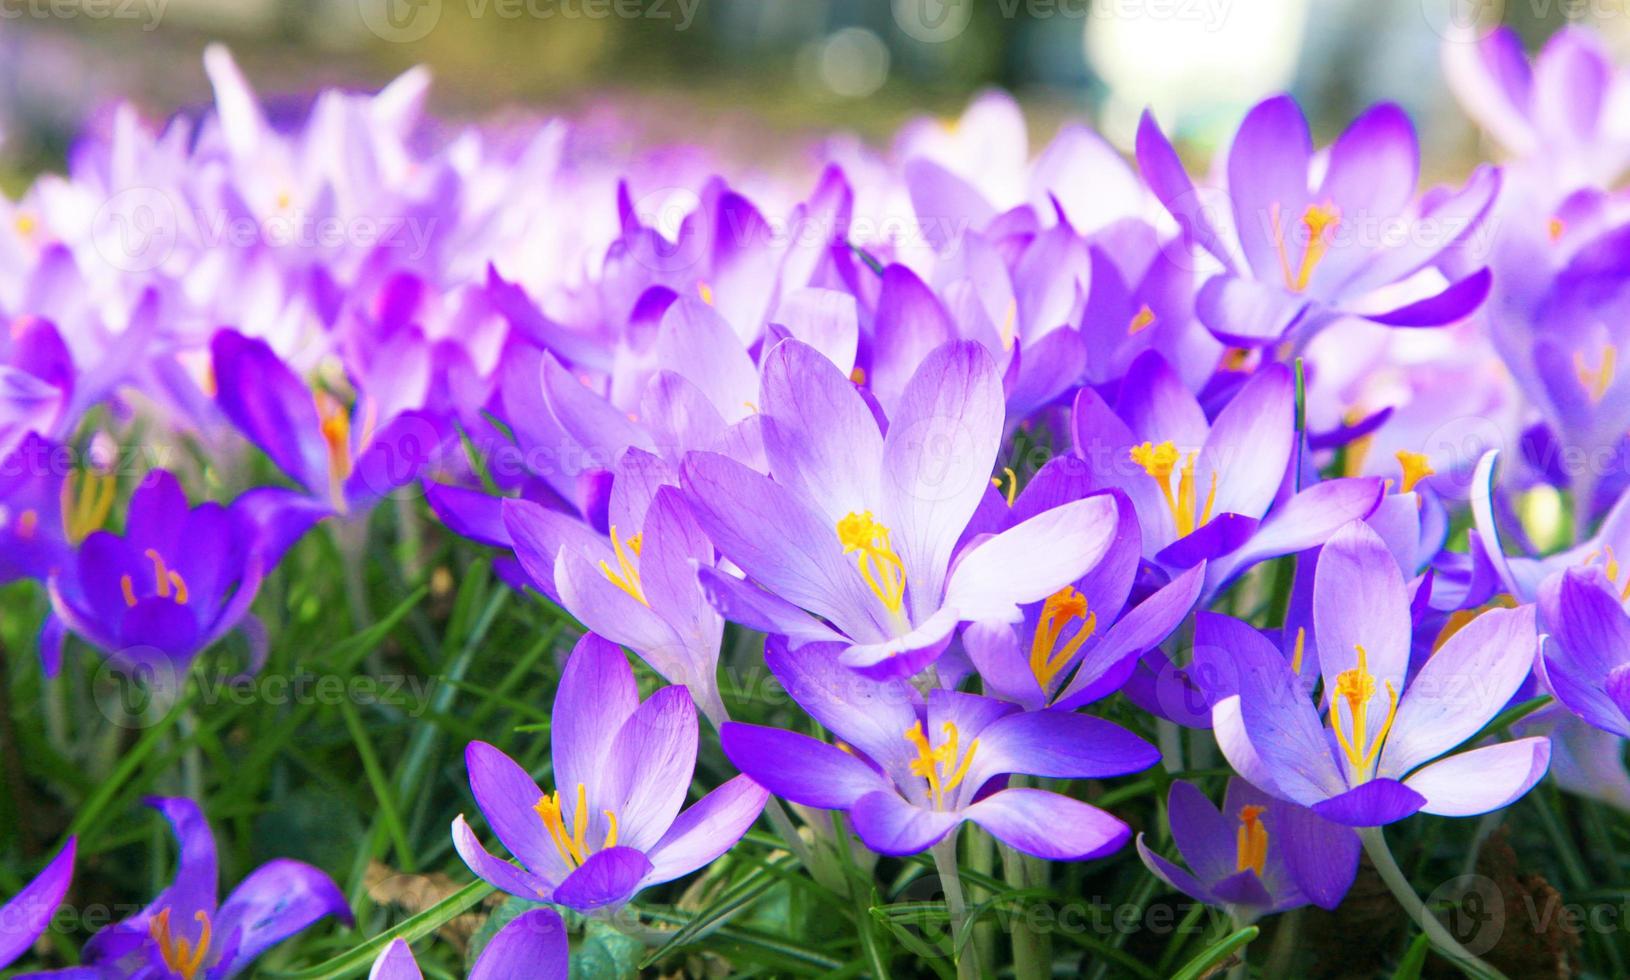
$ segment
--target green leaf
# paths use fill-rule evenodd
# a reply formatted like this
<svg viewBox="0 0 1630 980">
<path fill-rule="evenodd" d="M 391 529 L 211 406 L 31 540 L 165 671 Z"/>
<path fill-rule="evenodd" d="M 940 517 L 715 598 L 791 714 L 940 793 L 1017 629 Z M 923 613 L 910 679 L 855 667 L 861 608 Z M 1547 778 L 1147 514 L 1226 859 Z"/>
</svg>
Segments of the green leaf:
<svg viewBox="0 0 1630 980">
<path fill-rule="evenodd" d="M 1414 939 L 1393 976 L 1393 980 L 1419 980 L 1430 949 L 1430 938 L 1424 933 L 1420 933 Z"/>
<path fill-rule="evenodd" d="M 641 942 L 620 932 L 610 924 L 597 920 L 589 920 L 583 942 L 573 950 L 570 975 L 575 980 L 609 980 L 639 976 L 641 956 L 645 949 Z"/>
<path fill-rule="evenodd" d="M 1253 925 L 1236 931 L 1209 947 L 1173 975 L 1172 980 L 1197 980 L 1206 975 L 1211 968 L 1221 963 L 1255 939 L 1260 932 L 1259 927 Z"/>
<path fill-rule="evenodd" d="M 393 928 L 375 936 L 363 944 L 309 969 L 291 973 L 261 971 L 261 975 L 288 980 L 331 980 L 358 975 L 367 971 L 382 950 L 398 937 L 412 943 L 431 933 L 479 903 L 495 890 L 483 881 L 477 880 L 423 912 Z"/>
</svg>

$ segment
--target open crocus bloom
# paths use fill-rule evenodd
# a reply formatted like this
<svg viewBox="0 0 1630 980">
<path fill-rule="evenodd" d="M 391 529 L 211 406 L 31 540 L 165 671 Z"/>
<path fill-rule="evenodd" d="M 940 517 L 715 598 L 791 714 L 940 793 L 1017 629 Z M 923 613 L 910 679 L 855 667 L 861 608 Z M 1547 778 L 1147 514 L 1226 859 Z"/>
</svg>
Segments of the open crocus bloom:
<svg viewBox="0 0 1630 980">
<path fill-rule="evenodd" d="M 1138 603 L 1130 602 L 1141 559 L 1141 533 L 1134 508 L 1126 497 L 1111 491 L 1117 499 L 1117 526 L 1114 539 L 1101 560 L 1082 577 L 1039 602 L 1024 605 L 1022 622 L 975 622 L 962 630 L 963 646 L 989 693 L 1034 711 L 1049 706 L 1076 707 L 1112 693 L 1126 681 L 1139 655 L 1164 640 L 1192 609 L 1205 578 L 1204 562 L 1184 572 Z M 1042 468 L 1013 502 L 1006 516 L 1011 523 L 1021 523 L 1058 499 L 1069 499 L 1085 489 L 1084 468 L 1074 458 L 1057 458 Z"/>
<path fill-rule="evenodd" d="M 1575 567 L 1551 578 L 1542 587 L 1538 606 L 1549 638 L 1540 661 L 1543 678 L 1564 706 L 1590 724 L 1623 737 L 1630 737 L 1630 618 L 1622 604 L 1630 590 L 1630 579 L 1622 588 L 1612 580 L 1618 574 L 1617 562 L 1607 569 L 1600 566 Z"/>
<path fill-rule="evenodd" d="M 1176 781 L 1170 787 L 1167 810 L 1173 840 L 1191 870 L 1186 871 L 1152 851 L 1140 832 L 1135 843 L 1140 856 L 1151 872 L 1174 888 L 1199 901 L 1233 909 L 1240 918 L 1250 918 L 1311 904 L 1333 910 L 1346 894 L 1356 876 L 1360 842 L 1353 830 L 1324 820 L 1306 808 L 1269 796 L 1242 779 L 1234 778 L 1228 782 L 1221 813 L 1192 782 Z"/>
<path fill-rule="evenodd" d="M 695 568 L 713 566 L 714 551 L 681 496 L 673 470 L 659 457 L 632 447 L 617 461 L 609 504 L 609 535 L 602 535 L 576 518 L 529 501 L 509 498 L 502 506 L 504 528 L 519 561 L 534 586 L 558 602 L 593 632 L 631 649 L 669 682 L 686 686 L 704 713 L 716 726 L 725 719 L 715 669 L 724 625 L 697 580 Z"/>
<path fill-rule="evenodd" d="M 988 487 L 1003 428 L 1002 391 L 989 355 L 974 342 L 943 345 L 926 358 L 906 386 L 886 435 L 855 385 L 812 347 L 787 339 L 765 357 L 761 406 L 770 478 L 720 454 L 691 453 L 681 469 L 681 484 L 698 522 L 720 552 L 746 574 L 747 582 L 703 567 L 701 574 L 725 618 L 802 643 L 834 643 L 848 666 L 881 675 L 910 676 L 939 656 L 960 621 L 1019 619 L 1019 604 L 1039 601 L 1082 576 L 1104 553 L 1115 529 L 1115 504 L 1107 497 L 1071 501 L 957 551 Z"/>
<path fill-rule="evenodd" d="M 264 951 L 329 915 L 350 924 L 352 916 L 344 896 L 324 873 L 304 863 L 283 858 L 269 862 L 247 876 L 222 903 L 217 904 L 217 864 L 214 837 L 197 804 L 185 798 L 152 798 L 146 801 L 169 820 L 180 847 L 177 871 L 171 884 L 137 915 L 101 930 L 85 944 L 80 967 L 32 975 L 80 980 L 222 980 L 239 975 Z"/>
<path fill-rule="evenodd" d="M 1244 346 L 1268 346 L 1292 336 L 1301 341 L 1340 317 L 1359 317 L 1390 326 L 1438 326 L 1454 322 L 1475 310 L 1489 293 L 1490 275 L 1484 268 L 1449 282 L 1435 268 L 1450 251 L 1473 235 L 1491 208 L 1500 184 L 1498 171 L 1480 167 L 1461 191 L 1434 195 L 1424 204 L 1415 203 L 1419 151 L 1413 127 L 1400 107 L 1382 103 L 1364 114 L 1319 158 L 1315 154 L 1305 117 L 1289 95 L 1258 103 L 1244 118 L 1228 152 L 1226 210 L 1217 215 L 1201 197 L 1151 115 L 1145 113 L 1137 137 L 1137 158 L 1150 188 L 1194 241 L 1222 266 L 1222 272 L 1206 281 L 1195 298 L 1198 317 L 1221 339 Z"/>
<path fill-rule="evenodd" d="M 349 407 L 325 390 L 312 391 L 265 342 L 224 329 L 215 335 L 211 347 L 216 401 L 224 414 L 317 502 L 339 515 L 361 510 L 398 487 L 410 483 L 436 458 L 444 435 L 433 417 L 419 411 L 382 415 L 376 401 L 365 392 Z"/>
<path fill-rule="evenodd" d="M 507 923 L 486 943 L 470 971 L 467 980 L 565 980 L 569 975 L 569 947 L 565 927 L 559 914 L 552 909 L 538 908 L 521 913 Z M 423 980 L 409 945 L 400 939 L 391 942 L 375 961 L 369 975 L 369 980 Z"/>
<path fill-rule="evenodd" d="M 461 814 L 451 827 L 456 848 L 470 869 L 495 887 L 522 898 L 556 903 L 583 911 L 625 903 L 642 888 L 688 874 L 726 852 L 756 820 L 768 795 L 748 778 L 738 775 L 681 813 L 694 771 L 698 735 L 694 703 L 683 686 L 664 687 L 642 704 L 626 655 L 606 640 L 589 633 L 577 645 L 562 676 L 552 715 L 554 792 L 544 793 L 521 766 L 487 742 L 471 742 L 466 753 L 472 794 L 496 836 L 524 864 L 521 868 L 493 856 L 482 846 Z"/>
<path fill-rule="evenodd" d="M 1381 481 L 1367 478 L 1327 480 L 1280 499 L 1296 441 L 1294 380 L 1288 368 L 1270 364 L 1250 378 L 1212 420 L 1157 352 L 1142 354 L 1129 371 L 1113 409 L 1092 389 L 1081 389 L 1074 412 L 1074 453 L 1086 460 L 1094 489 L 1119 488 L 1134 502 L 1142 532 L 1144 557 L 1175 573 L 1206 560 L 1206 596 L 1213 595 L 1236 575 L 1262 560 L 1316 546 L 1347 521 L 1367 516 L 1382 497 Z"/>
<path fill-rule="evenodd" d="M 0 971 L 29 950 L 49 925 L 71 882 L 77 841 L 71 836 L 63 849 L 37 876 L 0 907 Z"/>
<path fill-rule="evenodd" d="M 771 669 L 795 701 L 841 741 L 835 746 L 796 732 L 731 722 L 721 730 L 724 751 L 735 765 L 775 795 L 805 806 L 847 811 L 858 836 L 872 850 L 892 856 L 926 850 L 968 820 L 1025 853 L 1049 859 L 1082 860 L 1110 853 L 1125 843 L 1130 830 L 1114 816 L 1069 797 L 1035 788 L 993 788 L 1007 775 L 1016 773 L 1052 778 L 1098 778 L 1143 770 L 1158 760 L 1159 752 L 1140 738 L 1103 719 L 1059 710 L 1026 712 L 1007 702 L 935 688 L 921 708 L 912 685 L 902 680 L 871 680 L 846 670 L 818 645 L 792 651 L 772 643 L 765 652 Z"/>
<path fill-rule="evenodd" d="M 123 536 L 96 530 L 82 540 L 75 563 L 52 574 L 48 582 L 55 620 L 125 665 L 154 667 L 160 680 L 172 679 L 187 668 L 193 657 L 236 627 L 248 614 L 269 558 L 258 547 L 258 527 L 237 503 L 229 507 L 210 502 L 191 507 L 178 481 L 169 471 L 154 471 L 131 497 Z M 59 664 L 61 632 L 49 622 L 41 650 L 49 671 Z M 262 650 L 253 651 L 251 667 L 257 667 Z"/>
<path fill-rule="evenodd" d="M 1384 825 L 1420 811 L 1447 816 L 1468 816 L 1503 807 L 1523 795 L 1544 775 L 1551 755 L 1548 738 L 1532 737 L 1474 748 L 1441 758 L 1480 731 L 1512 698 L 1532 669 L 1538 641 L 1533 606 L 1488 610 L 1454 633 L 1405 685 L 1411 641 L 1410 605 L 1398 564 L 1379 537 L 1366 525 L 1356 521 L 1340 530 L 1320 552 L 1314 583 L 1313 611 L 1328 730 L 1283 653 L 1253 630 L 1243 629 L 1232 653 L 1238 666 L 1238 692 L 1214 704 L 1211 715 L 1219 744 L 1235 770 L 1267 793 L 1307 806 L 1326 819 L 1355 826 Z"/>
</svg>

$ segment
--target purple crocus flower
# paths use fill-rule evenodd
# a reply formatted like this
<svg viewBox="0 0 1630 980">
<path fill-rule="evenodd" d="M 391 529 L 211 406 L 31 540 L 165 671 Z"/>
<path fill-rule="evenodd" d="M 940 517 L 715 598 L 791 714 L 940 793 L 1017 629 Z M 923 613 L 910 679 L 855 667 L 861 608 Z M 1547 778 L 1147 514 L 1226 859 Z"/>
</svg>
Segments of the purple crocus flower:
<svg viewBox="0 0 1630 980">
<path fill-rule="evenodd" d="M 706 568 L 700 573 L 727 619 L 802 643 L 837 643 L 845 665 L 882 675 L 914 675 L 941 653 L 962 621 L 1019 619 L 1019 604 L 1039 601 L 1082 576 L 1103 554 L 1113 534 L 1116 507 L 1107 496 L 1067 502 L 997 535 L 958 548 L 988 488 L 1002 430 L 1002 391 L 986 350 L 971 341 L 942 346 L 925 358 L 907 385 L 885 435 L 863 396 L 830 362 L 809 346 L 788 339 L 765 356 L 761 401 L 766 451 L 773 479 L 719 454 L 691 453 L 681 469 L 681 484 L 697 520 L 721 553 L 747 574 L 747 582 Z"/>
<path fill-rule="evenodd" d="M 239 975 L 263 952 L 329 915 L 350 924 L 353 918 L 345 898 L 328 876 L 310 865 L 287 859 L 272 860 L 251 873 L 221 903 L 217 902 L 218 877 L 214 836 L 197 804 L 186 798 L 151 798 L 146 801 L 169 820 L 180 848 L 177 872 L 171 884 L 138 914 L 97 932 L 84 947 L 81 967 L 36 975 L 81 980 L 222 980 Z"/>
<path fill-rule="evenodd" d="M 799 805 L 846 811 L 860 840 L 879 854 L 902 855 L 924 851 L 970 820 L 1004 842 L 1031 855 L 1056 860 L 1083 860 L 1108 854 L 1126 843 L 1130 828 L 1112 815 L 1073 798 L 1037 788 L 1002 788 L 1005 775 L 1022 774 L 1051 778 L 1102 778 L 1146 769 L 1160 758 L 1154 747 L 1124 729 L 1100 718 L 1059 710 L 1027 712 L 1008 702 L 936 688 L 928 692 L 925 706 L 907 680 L 873 680 L 842 668 L 826 644 L 793 650 L 771 643 L 765 652 L 770 668 L 792 698 L 840 741 L 836 746 L 796 732 L 732 722 L 722 728 L 722 746 L 733 763 L 772 793 Z"/>
<path fill-rule="evenodd" d="M 1148 351 L 1128 369 L 1114 409 L 1094 389 L 1082 388 L 1074 412 L 1074 453 L 1086 460 L 1094 489 L 1119 489 L 1133 501 L 1142 530 L 1144 557 L 1173 573 L 1207 560 L 1205 596 L 1213 595 L 1241 572 L 1262 560 L 1315 547 L 1341 525 L 1370 513 L 1383 496 L 1379 479 L 1336 479 L 1314 484 L 1294 495 L 1285 492 L 1296 440 L 1294 381 L 1288 367 L 1270 364 L 1255 373 L 1210 421 L 1196 399 L 1158 353 Z"/>
<path fill-rule="evenodd" d="M 1192 782 L 1175 781 L 1169 790 L 1167 811 L 1172 837 L 1191 870 L 1185 870 L 1151 850 L 1141 832 L 1135 842 L 1140 856 L 1151 872 L 1169 885 L 1200 902 L 1231 909 L 1243 921 L 1311 904 L 1332 910 L 1341 902 L 1356 876 L 1361 841 L 1351 829 L 1322 819 L 1309 809 L 1270 796 L 1238 777 L 1229 780 L 1220 812 Z"/>
<path fill-rule="evenodd" d="M 1073 708 L 1113 693 L 1126 681 L 1139 655 L 1164 640 L 1193 608 L 1205 579 L 1204 562 L 1182 573 L 1160 589 L 1132 601 L 1142 555 L 1142 539 L 1136 513 L 1127 497 L 1112 491 L 1118 503 L 1115 536 L 1101 560 L 1082 577 L 1039 602 L 1024 604 L 1022 622 L 975 622 L 963 628 L 962 645 L 982 679 L 985 692 L 1033 711 L 1050 706 Z M 1085 468 L 1075 457 L 1058 457 L 1046 464 L 1015 498 L 1005 514 L 1007 527 L 1021 523 L 1062 499 L 1068 501 L 1086 490 Z"/>
<path fill-rule="evenodd" d="M 717 663 L 724 622 L 698 583 L 695 568 L 713 566 L 714 549 L 690 513 L 671 468 L 660 458 L 631 447 L 617 463 L 608 506 L 609 535 L 603 535 L 573 517 L 529 501 L 508 498 L 502 505 L 504 529 L 531 584 L 558 602 L 590 630 L 631 649 L 669 682 L 687 686 L 706 717 L 717 726 L 726 717 L 717 682 Z"/>
<path fill-rule="evenodd" d="M 160 680 L 183 674 L 193 657 L 244 622 L 268 565 L 276 559 L 263 548 L 260 529 L 242 501 L 226 507 L 211 501 L 192 507 L 174 474 L 158 469 L 131 496 L 123 535 L 97 530 L 84 537 L 73 563 L 53 571 L 48 581 L 54 619 L 48 621 L 41 651 L 48 671 L 54 673 L 60 663 L 62 627 L 68 628 L 121 664 L 152 669 Z M 249 667 L 256 668 L 264 652 L 256 642 Z"/>
<path fill-rule="evenodd" d="M 1212 718 L 1219 745 L 1237 772 L 1271 795 L 1307 806 L 1326 819 L 1354 826 L 1381 826 L 1420 811 L 1447 816 L 1473 815 L 1504 807 L 1524 794 L 1546 773 L 1551 745 L 1545 737 L 1523 738 L 1448 754 L 1482 729 L 1509 701 L 1529 675 L 1538 643 L 1533 606 L 1485 611 L 1450 637 L 1405 685 L 1412 634 L 1409 600 L 1397 562 L 1374 531 L 1360 521 L 1339 530 L 1319 553 L 1312 602 L 1329 729 L 1282 652 L 1254 631 L 1242 628 L 1231 652 L 1237 665 L 1238 691 L 1213 705 Z"/>
<path fill-rule="evenodd" d="M 1489 291 L 1490 276 L 1485 268 L 1449 281 L 1435 269 L 1449 251 L 1473 235 L 1487 214 L 1499 188 L 1498 171 L 1481 167 L 1460 191 L 1439 193 L 1415 203 L 1419 150 L 1413 127 L 1400 107 L 1383 103 L 1364 113 L 1320 158 L 1315 155 L 1305 116 L 1288 95 L 1258 103 L 1244 118 L 1228 152 L 1226 205 L 1219 212 L 1196 189 L 1152 115 L 1145 113 L 1137 136 L 1137 156 L 1146 182 L 1187 234 L 1223 268 L 1204 283 L 1195 299 L 1198 317 L 1222 340 L 1248 347 L 1270 346 L 1290 336 L 1300 342 L 1339 318 L 1356 317 L 1391 326 L 1440 326 L 1460 319 L 1479 307 Z"/>
<path fill-rule="evenodd" d="M 302 486 L 314 502 L 341 516 L 363 509 L 396 488 L 417 479 L 421 471 L 437 458 L 444 434 L 433 417 L 408 410 L 386 418 L 379 413 L 376 402 L 364 392 L 350 408 L 325 391 L 312 392 L 265 342 L 225 329 L 216 334 L 211 344 L 216 400 L 223 413 L 285 473 Z"/>
<path fill-rule="evenodd" d="M 681 813 L 696 763 L 697 729 L 694 703 L 683 686 L 665 687 L 641 704 L 632 670 L 620 649 L 591 632 L 578 643 L 563 674 L 553 708 L 553 769 L 557 790 L 546 795 L 521 766 L 491 744 L 471 742 L 466 753 L 472 793 L 494 834 L 524 865 L 519 868 L 488 853 L 461 814 L 451 828 L 456 849 L 472 871 L 497 888 L 527 900 L 548 901 L 583 911 L 623 905 L 643 888 L 683 876 L 713 861 L 731 847 L 759 816 L 768 795 L 745 775 L 733 778 Z"/>
<path fill-rule="evenodd" d="M 1610 566 L 1575 567 L 1551 578 L 1541 587 L 1539 610 L 1550 641 L 1545 644 L 1539 664 L 1544 681 L 1564 706 L 1590 724 L 1623 737 L 1630 737 L 1630 616 L 1622 606 L 1630 581 L 1623 589 L 1613 581 L 1619 572 L 1616 559 Z"/>
<path fill-rule="evenodd" d="M 488 940 L 470 971 L 467 980 L 565 980 L 569 975 L 569 945 L 564 924 L 558 913 L 549 908 L 537 908 L 521 913 L 507 923 Z M 410 946 L 400 938 L 391 942 L 375 961 L 369 974 L 369 980 L 423 980 Z"/>
<path fill-rule="evenodd" d="M 71 882 L 77 843 L 76 838 L 69 837 L 62 851 L 31 881 L 0 907 L 0 971 L 28 951 L 49 925 Z"/>
</svg>

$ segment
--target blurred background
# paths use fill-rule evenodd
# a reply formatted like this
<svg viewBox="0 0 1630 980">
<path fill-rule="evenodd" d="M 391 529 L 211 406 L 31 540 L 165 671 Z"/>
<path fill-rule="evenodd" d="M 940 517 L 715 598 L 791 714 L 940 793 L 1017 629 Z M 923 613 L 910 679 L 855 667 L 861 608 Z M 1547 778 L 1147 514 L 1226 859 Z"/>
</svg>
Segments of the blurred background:
<svg viewBox="0 0 1630 980">
<path fill-rule="evenodd" d="M 156 118 L 198 107 L 210 98 L 199 60 L 204 45 L 217 39 L 230 45 L 257 89 L 298 112 L 300 95 L 330 84 L 373 89 L 413 64 L 428 64 L 435 75 L 434 106 L 445 116 L 482 120 L 514 107 L 581 115 L 612 105 L 634 117 L 642 140 L 704 142 L 771 157 L 785 149 L 785 136 L 815 127 L 848 129 L 881 141 L 905 118 L 925 112 L 952 116 L 980 89 L 997 85 L 1017 93 L 1031 117 L 1031 139 L 1040 144 L 1065 117 L 1090 117 L 1118 146 L 1127 147 L 1141 107 L 1153 104 L 1165 124 L 1201 151 L 1223 139 L 1253 100 L 1288 87 L 1302 100 L 1322 138 L 1337 132 L 1359 106 L 1382 98 L 1400 101 L 1414 114 L 1426 144 L 1428 172 L 1454 174 L 1476 149 L 1471 132 L 1452 107 L 1439 67 L 1439 47 L 1453 23 L 1481 32 L 1504 20 L 1535 45 L 1568 21 L 1589 21 L 1621 49 L 1630 45 L 1630 0 L 0 0 L 0 179 L 11 193 L 34 172 L 59 168 L 74 139 L 115 98 L 131 98 Z"/>
</svg>

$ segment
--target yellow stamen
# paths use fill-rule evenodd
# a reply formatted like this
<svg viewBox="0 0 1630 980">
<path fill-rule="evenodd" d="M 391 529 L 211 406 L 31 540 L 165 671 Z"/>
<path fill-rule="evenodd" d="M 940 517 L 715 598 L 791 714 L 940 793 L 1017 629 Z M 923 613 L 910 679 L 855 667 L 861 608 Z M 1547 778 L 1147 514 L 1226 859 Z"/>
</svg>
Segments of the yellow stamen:
<svg viewBox="0 0 1630 980">
<path fill-rule="evenodd" d="M 903 735 L 917 750 L 917 756 L 910 764 L 910 772 L 927 780 L 931 804 L 936 809 L 943 809 L 945 795 L 958 787 L 966 777 L 980 742 L 976 738 L 969 744 L 965 754 L 959 753 L 959 733 L 954 722 L 947 721 L 941 726 L 946 739 L 937 747 L 931 747 L 925 726 L 914 724 Z"/>
<path fill-rule="evenodd" d="M 15 522 L 15 532 L 17 537 L 25 541 L 31 540 L 35 535 L 38 525 L 38 512 L 33 509 L 24 509 L 18 516 Z"/>
<path fill-rule="evenodd" d="M 319 430 L 327 449 L 331 499 L 337 507 L 342 507 L 345 497 L 343 484 L 352 472 L 351 439 L 351 417 L 345 406 L 326 392 L 319 391 L 314 395 L 320 421 Z"/>
<path fill-rule="evenodd" d="M 698 294 L 702 301 L 710 306 L 715 305 L 714 292 L 711 286 L 705 281 L 698 280 L 696 285 Z"/>
<path fill-rule="evenodd" d="M 201 929 L 196 948 L 186 938 L 173 938 L 170 926 L 170 908 L 165 908 L 152 916 L 149 922 L 149 931 L 159 949 L 163 961 L 170 971 L 184 980 L 193 980 L 203 967 L 211 945 L 212 927 L 208 914 L 201 910 L 195 911 L 195 920 L 200 923 Z"/>
<path fill-rule="evenodd" d="M 568 834 L 559 798 L 559 791 L 542 796 L 534 806 L 534 810 L 539 816 L 564 862 L 571 868 L 580 867 L 596 850 L 587 843 L 589 813 L 585 783 L 578 783 L 572 830 Z M 616 846 L 619 831 L 617 817 L 612 810 L 602 810 L 608 821 L 608 830 L 598 851 Z"/>
<path fill-rule="evenodd" d="M 1297 293 L 1305 291 L 1315 270 L 1327 252 L 1329 245 L 1325 233 L 1340 221 L 1340 212 L 1332 203 L 1307 205 L 1302 215 L 1301 224 L 1307 236 L 1300 262 L 1293 273 L 1286 247 L 1279 206 L 1275 203 L 1270 212 L 1270 220 L 1286 288 Z"/>
<path fill-rule="evenodd" d="M 1412 492 L 1420 481 L 1436 472 L 1430 465 L 1428 458 L 1425 454 L 1412 452 L 1407 450 L 1400 450 L 1395 454 L 1402 471 L 1401 492 L 1406 493 Z"/>
<path fill-rule="evenodd" d="M 857 563 L 860 573 L 872 591 L 891 614 L 898 614 L 902 611 L 905 592 L 905 571 L 902 561 L 891 545 L 889 529 L 876 521 L 869 510 L 850 513 L 837 522 L 836 529 L 844 554 L 858 553 Z"/>
<path fill-rule="evenodd" d="M 1247 348 L 1230 348 L 1224 354 L 1221 361 L 1221 370 L 1233 372 L 1243 372 L 1249 367 L 1254 352 Z"/>
<path fill-rule="evenodd" d="M 1176 528 L 1178 537 L 1186 536 L 1209 521 L 1217 492 L 1218 471 L 1212 470 L 1208 493 L 1203 509 L 1199 506 L 1195 485 L 1194 473 L 1197 452 L 1189 452 L 1179 473 L 1178 487 L 1174 497 L 1169 479 L 1181 456 L 1175 445 L 1168 440 L 1158 444 L 1146 442 L 1129 450 L 1131 460 L 1143 468 L 1161 489 Z"/>
<path fill-rule="evenodd" d="M 136 605 L 137 601 L 134 591 L 132 579 L 129 574 L 123 574 L 120 579 L 120 584 L 122 595 L 127 607 L 132 607 Z"/>
<path fill-rule="evenodd" d="M 610 534 L 619 570 L 614 572 L 605 560 L 599 562 L 601 570 L 612 583 L 643 605 L 650 606 L 643 592 L 643 586 L 639 570 L 629 553 L 636 557 L 641 554 L 642 534 L 634 534 L 625 541 L 620 537 L 616 525 L 611 525 Z"/>
<path fill-rule="evenodd" d="M 864 384 L 867 376 L 864 368 L 857 366 L 852 369 L 849 375 L 851 382 L 857 385 Z"/>
<path fill-rule="evenodd" d="M 168 567 L 162 556 L 157 550 L 150 548 L 143 553 L 154 565 L 155 592 L 159 598 L 173 598 L 178 604 L 185 605 L 188 600 L 188 587 L 183 577 L 175 570 Z M 131 575 L 125 574 L 120 577 L 120 589 L 127 607 L 134 607 L 138 601 Z"/>
<path fill-rule="evenodd" d="M 1264 872 L 1268 842 L 1268 831 L 1260 819 L 1267 809 L 1258 805 L 1245 805 L 1239 811 L 1240 826 L 1238 831 L 1236 871 L 1251 869 L 1261 876 Z"/>
<path fill-rule="evenodd" d="M 1011 300 L 1008 305 L 1000 335 L 1004 350 L 1012 350 L 1016 338 L 1017 314 L 1016 300 Z"/>
<path fill-rule="evenodd" d="M 171 581 L 169 572 L 163 558 L 155 549 L 149 548 L 143 553 L 154 564 L 154 575 L 157 593 L 160 598 L 168 598 L 171 593 Z"/>
<path fill-rule="evenodd" d="M 1089 611 L 1087 599 L 1072 586 L 1066 586 L 1047 598 L 1044 602 L 1033 638 L 1029 663 L 1033 675 L 1044 693 L 1048 693 L 1052 682 L 1071 661 L 1084 643 L 1096 632 L 1096 614 Z M 1077 620 L 1083 621 L 1075 635 L 1060 649 L 1055 649 L 1064 630 L 1070 623 Z"/>
<path fill-rule="evenodd" d="M 1131 319 L 1127 331 L 1127 336 L 1135 336 L 1153 324 L 1156 318 L 1154 313 L 1148 304 L 1144 304 Z"/>
<path fill-rule="evenodd" d="M 64 531 L 70 543 L 79 544 L 94 531 L 102 527 L 111 511 L 117 491 L 117 482 L 113 474 L 87 468 L 80 471 L 77 486 L 73 473 L 64 479 L 60 493 L 60 499 Z"/>
<path fill-rule="evenodd" d="M 1574 361 L 1577 377 L 1593 403 L 1600 402 L 1613 383 L 1616 371 L 1616 347 L 1612 344 L 1605 344 L 1602 350 L 1599 366 L 1594 369 L 1588 367 L 1582 353 L 1575 352 Z"/>
<path fill-rule="evenodd" d="M 1017 477 L 1013 468 L 1004 466 L 1003 471 L 1008 480 L 1007 489 L 1004 494 L 1006 502 L 1009 508 L 1013 506 L 1016 498 L 1017 486 Z M 1003 484 L 1002 478 L 998 476 L 991 479 L 992 486 L 1001 491 Z"/>
<path fill-rule="evenodd" d="M 1388 714 L 1372 744 L 1369 740 L 1367 725 L 1368 703 L 1375 693 L 1376 677 L 1367 671 L 1366 653 L 1362 645 L 1355 645 L 1358 659 L 1357 666 L 1341 672 L 1336 677 L 1335 688 L 1330 697 L 1329 717 L 1331 725 L 1349 763 L 1352 780 L 1359 783 L 1368 781 L 1370 768 L 1378 754 L 1395 718 L 1398 704 L 1397 692 L 1390 681 L 1386 682 L 1390 704 Z M 1338 707 L 1341 700 L 1347 703 L 1353 732 L 1349 738 L 1340 721 Z"/>
<path fill-rule="evenodd" d="M 1304 658 L 1306 641 L 1306 627 L 1298 627 L 1294 648 L 1292 665 L 1293 673 L 1300 675 Z"/>
<path fill-rule="evenodd" d="M 38 229 L 37 219 L 31 214 L 24 212 L 19 212 L 14 219 L 14 226 L 18 235 L 24 238 L 31 238 Z"/>
<path fill-rule="evenodd" d="M 1552 216 L 1547 223 L 1547 232 L 1549 240 L 1553 245 L 1559 242 L 1566 230 L 1566 222 L 1561 218 L 1557 216 Z"/>
</svg>

